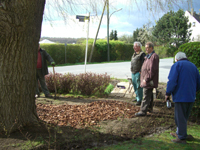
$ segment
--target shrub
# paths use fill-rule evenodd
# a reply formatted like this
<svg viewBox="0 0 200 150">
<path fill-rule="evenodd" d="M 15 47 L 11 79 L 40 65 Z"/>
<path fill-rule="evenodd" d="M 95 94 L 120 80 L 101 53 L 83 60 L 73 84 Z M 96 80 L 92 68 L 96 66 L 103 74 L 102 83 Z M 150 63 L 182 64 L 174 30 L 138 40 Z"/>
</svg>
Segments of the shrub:
<svg viewBox="0 0 200 150">
<path fill-rule="evenodd" d="M 159 58 L 160 59 L 165 58 L 169 56 L 168 53 L 168 48 L 163 46 L 155 46 L 154 49 L 157 54 L 158 54 Z"/>
<path fill-rule="evenodd" d="M 198 121 L 200 116 L 200 91 L 198 92 L 197 92 L 196 96 L 196 100 L 194 104 L 192 109 L 191 116 L 195 119 L 197 120 L 195 121 Z"/>
<path fill-rule="evenodd" d="M 86 48 L 85 42 L 81 44 L 68 44 L 65 48 L 65 44 L 40 44 L 41 48 L 45 49 L 51 56 L 57 64 L 73 63 L 77 63 L 84 62 L 85 58 L 85 46 Z M 109 44 L 110 48 L 110 59 L 111 61 L 120 60 L 130 60 L 133 53 L 134 52 L 132 44 L 125 44 L 124 42 L 120 41 L 113 41 L 111 40 Z M 100 39 L 96 41 L 96 42 L 93 53 L 91 62 L 100 62 L 107 61 L 108 59 L 108 51 L 107 41 L 105 40 Z M 88 44 L 88 50 L 87 57 L 89 61 L 89 58 L 91 53 L 93 42 L 94 40 L 89 39 Z"/>
<path fill-rule="evenodd" d="M 106 74 L 100 74 L 90 73 L 75 75 L 70 73 L 62 75 L 62 74 L 57 73 L 55 74 L 56 82 L 56 88 L 59 94 L 66 94 L 70 93 L 75 94 L 80 94 L 89 96 L 92 95 L 98 95 L 98 96 L 106 94 L 104 92 L 106 88 L 109 84 L 110 80 L 110 76 L 109 76 Z M 53 73 L 51 73 L 47 75 L 46 74 L 45 78 L 47 86 L 50 92 L 55 92 L 54 82 L 54 78 Z"/>
<path fill-rule="evenodd" d="M 85 54 L 84 52 L 85 48 L 84 46 L 77 44 L 68 44 L 66 47 L 66 54 L 65 51 L 65 44 L 40 44 L 41 48 L 46 50 L 54 60 L 56 63 L 57 64 L 71 63 L 75 63 L 84 62 Z M 66 57 L 66 63 L 65 60 L 65 55 Z"/>
<path fill-rule="evenodd" d="M 59 86 L 60 85 L 58 94 L 59 93 L 68 94 L 71 90 L 74 91 L 73 88 L 74 90 L 75 84 L 75 75 L 70 73 L 66 74 L 60 77 L 60 82 Z"/>
<path fill-rule="evenodd" d="M 100 74 L 88 73 L 84 73 L 86 74 L 81 74 L 77 75 L 76 80 L 76 91 L 83 95 L 92 95 L 96 93 L 97 91 L 100 95 L 100 93 L 104 93 L 104 91 L 109 83 L 110 79 L 110 78 L 111 77 L 106 74 Z"/>
<path fill-rule="evenodd" d="M 109 83 L 109 84 L 105 90 L 104 93 L 107 95 L 111 93 L 114 88 L 114 85 L 113 85 Z"/>
<path fill-rule="evenodd" d="M 191 43 L 186 43 L 180 46 L 178 50 L 176 51 L 175 56 L 176 54 L 176 53 L 180 52 L 184 52 L 189 60 L 196 65 L 199 70 L 200 70 L 200 56 L 199 58 L 200 54 L 200 42 L 189 42 Z"/>
<path fill-rule="evenodd" d="M 45 76 L 46 83 L 47 87 L 49 90 L 49 92 L 55 92 L 54 80 L 54 76 L 53 73 L 49 73 L 49 74 Z M 62 77 L 62 74 L 56 73 L 55 74 L 56 85 L 56 89 L 58 92 L 59 88 L 60 84 L 59 86 L 61 75 Z"/>
</svg>

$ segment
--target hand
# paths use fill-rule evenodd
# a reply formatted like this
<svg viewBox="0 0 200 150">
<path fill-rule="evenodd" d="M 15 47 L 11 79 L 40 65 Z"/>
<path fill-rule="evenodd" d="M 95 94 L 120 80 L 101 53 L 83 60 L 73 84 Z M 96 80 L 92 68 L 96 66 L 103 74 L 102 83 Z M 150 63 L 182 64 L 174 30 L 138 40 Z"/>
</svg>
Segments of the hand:
<svg viewBox="0 0 200 150">
<path fill-rule="evenodd" d="M 51 65 L 54 66 L 55 66 L 55 62 L 51 62 Z"/>
<path fill-rule="evenodd" d="M 143 81 L 143 85 L 146 85 L 146 81 L 144 79 Z"/>
<path fill-rule="evenodd" d="M 167 100 L 170 96 L 165 95 L 165 103 Z"/>
</svg>

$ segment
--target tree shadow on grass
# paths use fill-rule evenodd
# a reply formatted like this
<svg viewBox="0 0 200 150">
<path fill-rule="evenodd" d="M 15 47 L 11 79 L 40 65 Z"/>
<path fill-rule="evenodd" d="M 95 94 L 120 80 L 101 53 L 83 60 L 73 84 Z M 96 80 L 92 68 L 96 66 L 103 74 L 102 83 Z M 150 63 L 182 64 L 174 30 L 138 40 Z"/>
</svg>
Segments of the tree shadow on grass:
<svg viewBox="0 0 200 150">
<path fill-rule="evenodd" d="M 129 138 L 117 136 L 116 135 L 100 133 L 101 132 L 97 131 L 96 127 L 90 127 L 82 129 L 80 128 L 76 128 L 69 126 L 58 126 L 51 124 L 47 124 L 46 122 L 40 121 L 40 123 L 36 125 L 27 126 L 18 130 L 14 132 L 9 135 L 5 135 L 5 133 L 0 135 L 0 148 L 1 150 L 6 149 L 41 149 L 43 150 L 51 148 L 60 150 L 61 149 L 83 149 L 95 147 L 99 147 L 112 144 L 115 144 L 129 139 Z"/>
</svg>

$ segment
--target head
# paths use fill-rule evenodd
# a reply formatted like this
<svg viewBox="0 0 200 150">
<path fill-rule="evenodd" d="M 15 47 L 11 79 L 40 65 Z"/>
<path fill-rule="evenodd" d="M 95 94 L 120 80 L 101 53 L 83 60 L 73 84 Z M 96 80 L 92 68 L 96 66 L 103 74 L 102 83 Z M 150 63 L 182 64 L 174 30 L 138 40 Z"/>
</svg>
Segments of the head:
<svg viewBox="0 0 200 150">
<path fill-rule="evenodd" d="M 153 52 L 154 48 L 154 44 L 151 42 L 147 42 L 145 45 L 146 54 L 147 52 L 149 54 Z"/>
<path fill-rule="evenodd" d="M 133 50 L 134 49 L 136 53 L 141 51 L 142 45 L 140 42 L 134 42 L 133 46 Z"/>
<path fill-rule="evenodd" d="M 175 62 L 179 61 L 180 59 L 187 58 L 186 54 L 183 52 L 178 52 L 175 56 Z"/>
</svg>

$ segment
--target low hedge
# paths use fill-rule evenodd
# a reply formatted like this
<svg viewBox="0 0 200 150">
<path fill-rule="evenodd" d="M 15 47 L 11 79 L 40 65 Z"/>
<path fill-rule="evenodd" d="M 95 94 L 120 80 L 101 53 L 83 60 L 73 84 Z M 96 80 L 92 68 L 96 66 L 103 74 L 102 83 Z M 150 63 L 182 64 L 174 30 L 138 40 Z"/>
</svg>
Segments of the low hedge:
<svg viewBox="0 0 200 150">
<path fill-rule="evenodd" d="M 174 53 L 177 54 L 179 52 L 184 52 L 189 60 L 190 61 L 195 64 L 198 69 L 200 70 L 200 42 L 189 42 L 191 43 L 186 43 L 180 46 L 179 49 Z"/>
<path fill-rule="evenodd" d="M 85 43 L 83 44 L 69 44 L 65 47 L 65 44 L 61 44 L 57 43 L 58 44 L 40 44 L 41 48 L 44 49 L 49 53 L 56 63 L 57 64 L 73 63 L 77 63 L 84 62 L 85 60 L 85 51 L 86 47 Z M 120 41 L 112 41 L 112 39 L 109 43 L 110 49 L 110 61 L 121 60 L 131 60 L 131 57 L 134 51 L 133 48 L 134 47 L 130 44 L 126 44 Z M 108 50 L 107 41 L 105 40 L 97 40 L 95 46 L 92 57 L 91 62 L 104 62 L 108 60 L 108 55 L 107 48 Z M 87 62 L 89 61 L 90 55 L 92 48 L 93 40 L 90 40 L 88 43 L 88 49 L 87 58 Z M 66 47 L 66 52 L 65 54 L 65 49 Z M 66 59 L 65 57 L 66 55 Z"/>
<path fill-rule="evenodd" d="M 105 73 L 105 74 L 86 73 L 82 74 L 75 75 L 70 73 L 62 75 L 63 74 L 56 73 L 55 76 L 56 85 L 56 89 L 59 94 L 78 94 L 90 96 L 94 95 L 98 96 L 102 96 L 108 94 L 110 94 L 109 93 L 105 91 L 110 81 L 110 76 Z M 54 77 L 52 73 L 51 73 L 45 76 L 47 87 L 51 93 L 54 93 L 55 92 L 54 81 Z"/>
</svg>

